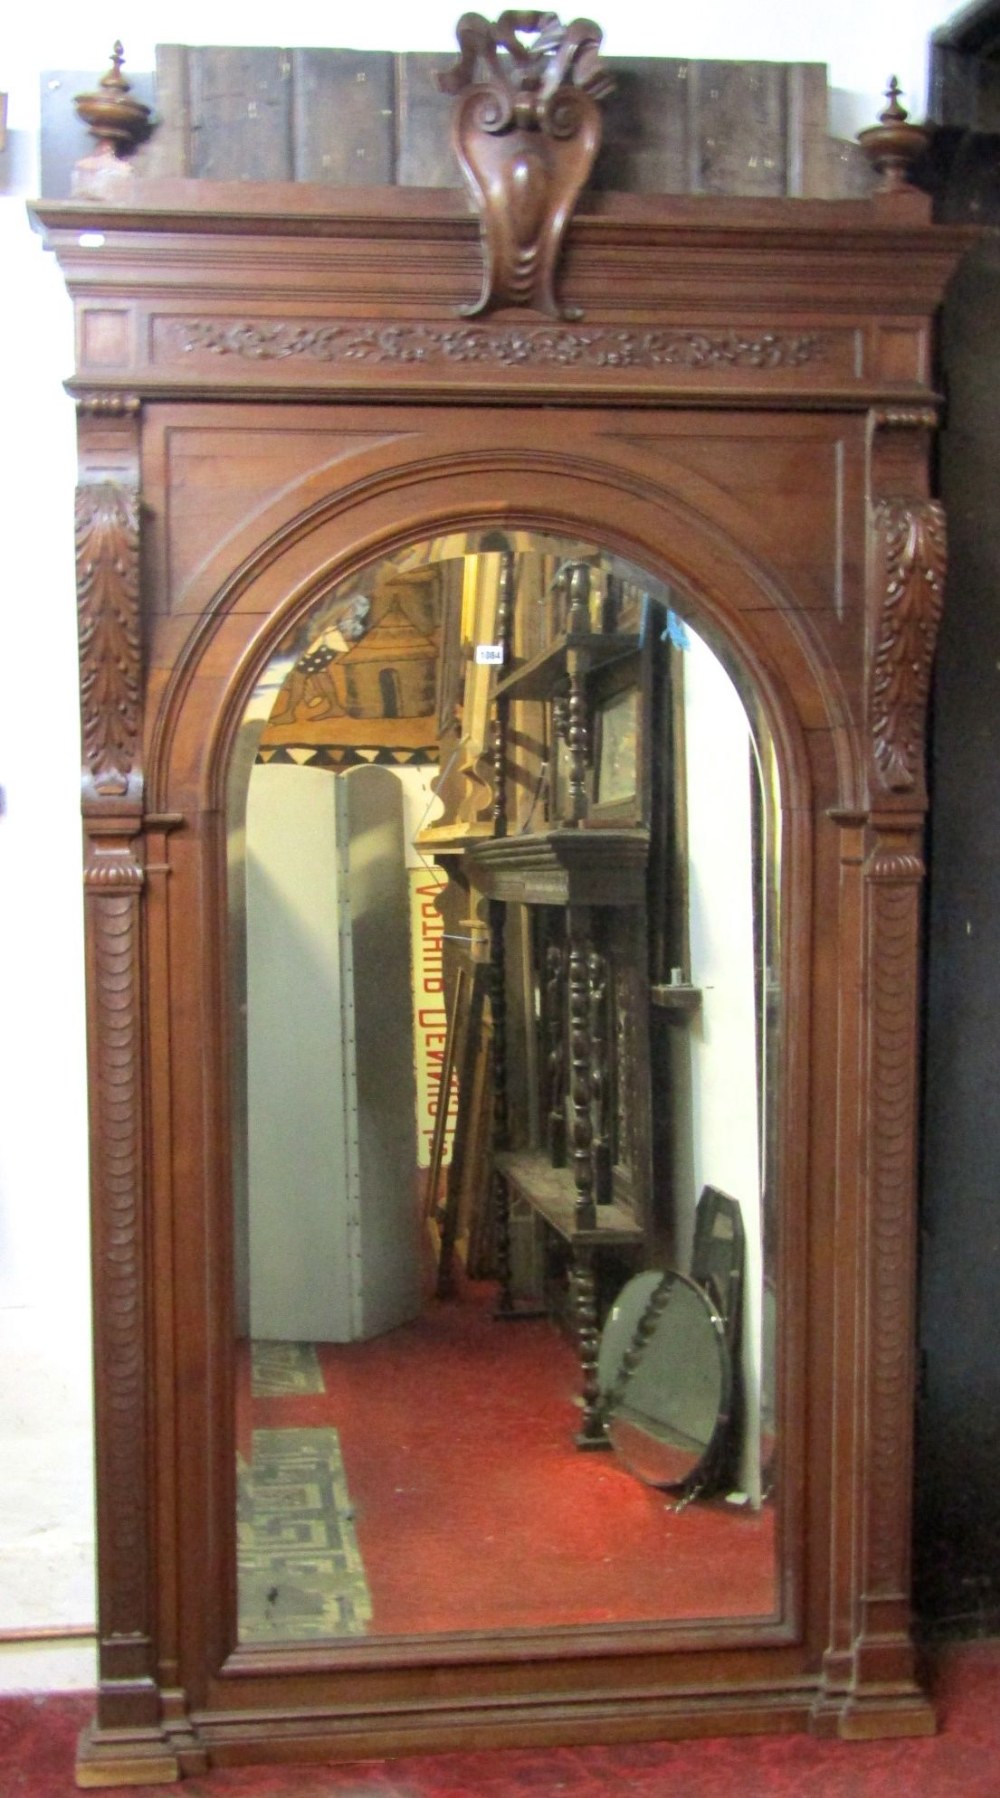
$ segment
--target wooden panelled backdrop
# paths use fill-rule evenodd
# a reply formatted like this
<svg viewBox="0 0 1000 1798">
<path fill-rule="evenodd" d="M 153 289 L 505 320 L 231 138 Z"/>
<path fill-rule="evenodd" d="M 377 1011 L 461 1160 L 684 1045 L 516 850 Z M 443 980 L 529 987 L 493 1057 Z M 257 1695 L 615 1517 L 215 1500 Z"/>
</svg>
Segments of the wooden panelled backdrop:
<svg viewBox="0 0 1000 1798">
<path fill-rule="evenodd" d="M 137 172 L 148 177 L 188 176 L 219 180 L 300 181 L 338 187 L 396 185 L 455 188 L 459 179 L 450 141 L 450 97 L 438 91 L 437 76 L 454 62 L 454 53 L 402 53 L 324 49 L 190 47 L 173 45 L 157 48 L 155 79 L 127 69 L 136 97 L 154 105 L 159 125 L 136 159 Z M 868 192 L 871 173 L 857 146 L 827 136 L 827 79 L 822 64 L 613 58 L 616 88 L 604 105 L 604 136 L 590 186 L 598 190 L 755 196 L 854 197 Z M 72 108 L 72 95 L 95 86 L 96 72 L 52 70 L 42 78 L 42 190 L 46 197 L 67 197 L 73 164 L 90 142 Z"/>
</svg>

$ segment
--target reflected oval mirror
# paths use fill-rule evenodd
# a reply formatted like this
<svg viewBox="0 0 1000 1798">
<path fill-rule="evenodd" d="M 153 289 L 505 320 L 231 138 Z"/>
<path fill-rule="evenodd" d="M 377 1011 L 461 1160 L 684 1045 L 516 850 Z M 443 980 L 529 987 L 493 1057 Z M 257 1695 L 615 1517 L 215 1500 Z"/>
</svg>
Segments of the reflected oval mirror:
<svg viewBox="0 0 1000 1798">
<path fill-rule="evenodd" d="M 237 1394 L 239 1636 L 244 1642 L 354 1639 L 708 1617 L 769 1615 L 775 1607 L 777 1490 L 764 1484 L 774 1437 L 773 1327 L 763 1325 L 777 1245 L 779 1106 L 775 1074 L 781 1026 L 780 798 L 776 755 L 754 682 L 694 596 L 597 545 L 512 527 L 417 542 L 323 592 L 270 649 L 237 733 L 227 788 Z M 598 1335 L 635 1278 L 658 1289 L 661 1267 L 691 1268 L 697 1196 L 707 1184 L 736 1196 L 745 1231 L 743 1302 L 731 1353 L 741 1399 L 731 1475 L 749 1500 L 738 1518 L 693 1503 L 678 1515 L 611 1452 L 624 1443 L 625 1409 L 608 1428 L 597 1361 Z M 649 1352 L 692 1356 L 709 1308 L 680 1272 Z M 726 1403 L 724 1370 L 700 1348 L 698 1418 L 672 1418 L 706 1446 Z M 658 1417 L 640 1374 L 635 1410 Z"/>
<path fill-rule="evenodd" d="M 650 1486 L 682 1493 L 715 1492 L 726 1471 L 732 1394 L 732 1371 L 723 1322 L 707 1293 L 693 1281 L 673 1271 L 646 1270 L 629 1281 L 613 1305 L 602 1333 L 598 1365 L 608 1435 L 615 1451 L 630 1471 Z"/>
</svg>

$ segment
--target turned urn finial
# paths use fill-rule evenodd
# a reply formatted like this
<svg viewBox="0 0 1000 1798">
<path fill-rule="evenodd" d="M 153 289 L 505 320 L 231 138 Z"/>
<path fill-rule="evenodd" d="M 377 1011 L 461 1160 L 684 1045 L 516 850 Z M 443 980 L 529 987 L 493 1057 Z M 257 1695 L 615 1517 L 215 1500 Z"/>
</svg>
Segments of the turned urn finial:
<svg viewBox="0 0 1000 1798">
<path fill-rule="evenodd" d="M 905 190 L 911 183 L 913 167 L 925 151 L 930 140 L 929 129 L 910 122 L 907 110 L 900 103 L 901 86 L 894 74 L 890 79 L 886 91 L 887 104 L 879 116 L 879 123 L 858 133 L 858 143 L 880 178 L 879 193 L 898 193 Z"/>
<path fill-rule="evenodd" d="M 78 115 L 102 146 L 107 145 L 116 156 L 123 156 L 148 133 L 151 109 L 131 96 L 131 85 L 121 72 L 124 59 L 123 43 L 119 40 L 114 43 L 110 67 L 99 83 L 96 91 L 75 96 L 74 103 Z"/>
</svg>

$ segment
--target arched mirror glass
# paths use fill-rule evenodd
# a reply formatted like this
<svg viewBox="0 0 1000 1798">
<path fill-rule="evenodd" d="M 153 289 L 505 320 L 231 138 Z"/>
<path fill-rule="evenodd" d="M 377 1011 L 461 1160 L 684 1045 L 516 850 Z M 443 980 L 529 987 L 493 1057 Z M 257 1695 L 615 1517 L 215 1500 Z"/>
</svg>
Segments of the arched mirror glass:
<svg viewBox="0 0 1000 1798">
<path fill-rule="evenodd" d="M 246 1644 L 771 1615 L 777 1606 L 776 1329 L 782 935 L 780 909 L 781 811 L 776 756 L 752 680 L 694 595 L 591 544 L 511 528 L 421 541 L 325 592 L 271 655 L 246 708 L 230 767 L 228 848 L 236 1353 L 239 1638 Z M 600 1339 L 637 1274 L 650 1294 L 682 1291 L 668 1326 L 638 1343 L 644 1413 L 686 1419 L 705 1368 L 676 1347 L 693 1281 L 719 1338 L 725 1406 L 709 1465 L 675 1491 L 649 1481 L 615 1442 L 614 1412 L 637 1320 L 599 1353 Z"/>
</svg>

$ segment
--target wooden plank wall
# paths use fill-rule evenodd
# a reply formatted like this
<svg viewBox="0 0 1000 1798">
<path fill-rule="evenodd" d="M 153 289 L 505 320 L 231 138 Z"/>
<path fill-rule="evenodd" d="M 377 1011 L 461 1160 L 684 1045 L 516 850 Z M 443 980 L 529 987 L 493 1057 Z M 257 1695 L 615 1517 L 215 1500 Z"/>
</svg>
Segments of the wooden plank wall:
<svg viewBox="0 0 1000 1798">
<path fill-rule="evenodd" d="M 137 169 L 149 177 L 185 176 L 227 180 L 298 180 L 335 186 L 394 184 L 439 187 L 460 184 L 449 138 L 451 100 L 438 90 L 436 76 L 454 62 L 454 53 L 394 53 L 328 49 L 222 48 L 167 45 L 157 49 L 155 100 L 158 129 L 137 155 Z M 857 148 L 828 138 L 826 71 L 823 64 L 614 59 L 617 89 L 606 103 L 604 140 L 590 186 L 604 190 L 768 196 L 846 197 L 868 191 L 868 169 Z M 72 95 L 97 79 L 54 70 L 43 76 L 42 178 L 45 197 L 67 196 L 73 163 L 90 143 L 72 110 Z M 148 77 L 134 76 L 137 93 L 148 87 Z"/>
</svg>

